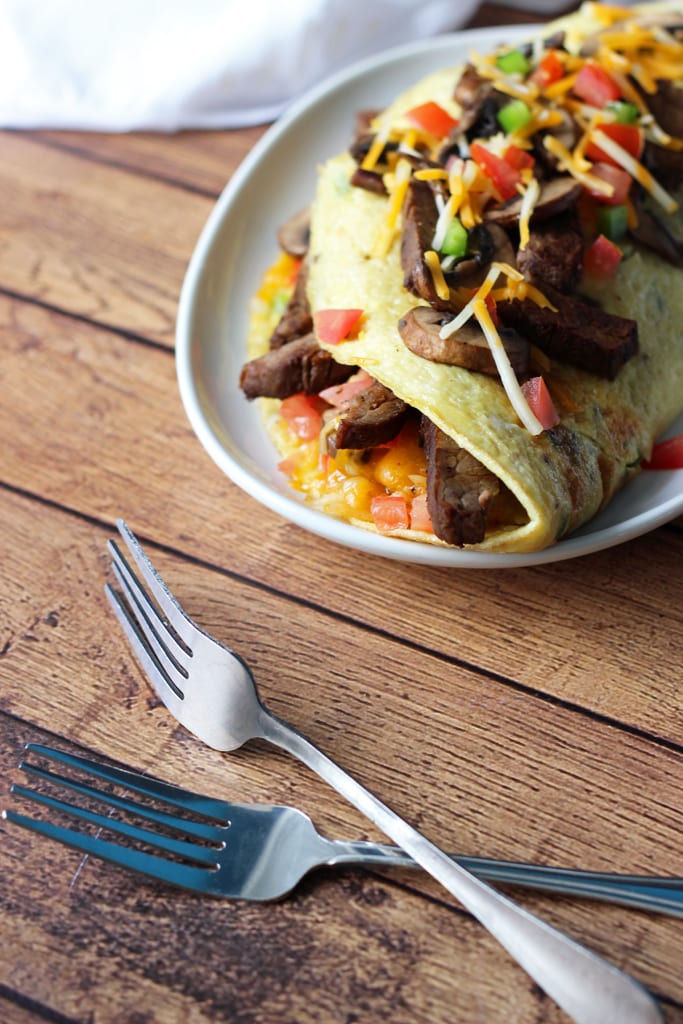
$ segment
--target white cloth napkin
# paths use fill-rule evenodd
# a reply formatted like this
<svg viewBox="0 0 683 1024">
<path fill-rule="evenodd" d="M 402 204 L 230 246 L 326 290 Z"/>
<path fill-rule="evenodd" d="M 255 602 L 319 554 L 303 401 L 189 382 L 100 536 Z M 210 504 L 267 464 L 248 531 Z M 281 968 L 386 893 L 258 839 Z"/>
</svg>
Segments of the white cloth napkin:
<svg viewBox="0 0 683 1024">
<path fill-rule="evenodd" d="M 0 0 L 0 127 L 114 131 L 147 130 L 171 131 L 187 128 L 227 128 L 267 122 L 277 117 L 291 100 L 335 70 L 391 46 L 452 30 L 466 23 L 479 5 L 476 0 L 135 0 Z M 516 6 L 551 13 L 567 5 L 562 0 L 516 0 Z"/>
</svg>

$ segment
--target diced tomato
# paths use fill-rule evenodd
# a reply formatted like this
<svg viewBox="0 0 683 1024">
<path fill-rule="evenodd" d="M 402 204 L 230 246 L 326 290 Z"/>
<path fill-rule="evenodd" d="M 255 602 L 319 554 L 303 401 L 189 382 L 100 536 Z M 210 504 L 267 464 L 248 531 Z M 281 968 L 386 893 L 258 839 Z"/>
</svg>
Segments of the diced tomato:
<svg viewBox="0 0 683 1024">
<path fill-rule="evenodd" d="M 597 125 L 597 129 L 611 139 L 634 158 L 639 159 L 642 154 L 644 143 L 644 132 L 638 125 L 614 122 Z M 588 159 L 592 161 L 597 161 L 620 166 L 609 154 L 602 150 L 596 142 L 590 141 L 587 146 L 585 152 Z"/>
<path fill-rule="evenodd" d="M 300 453 L 295 453 L 295 454 L 287 457 L 279 462 L 277 467 L 280 472 L 289 477 L 293 476 L 299 467 L 299 459 Z"/>
<path fill-rule="evenodd" d="M 433 533 L 433 526 L 427 505 L 427 495 L 418 495 L 412 500 L 410 508 L 410 528 L 417 531 Z"/>
<path fill-rule="evenodd" d="M 521 180 L 519 172 L 506 161 L 489 150 L 479 142 L 475 141 L 470 146 L 470 155 L 486 176 L 490 178 L 503 200 L 511 199 L 517 193 L 517 186 Z"/>
<path fill-rule="evenodd" d="M 317 336 L 322 341 L 329 344 L 336 344 L 347 338 L 357 324 L 363 313 L 362 309 L 326 309 L 317 311 L 313 316 L 314 325 Z"/>
<path fill-rule="evenodd" d="M 592 62 L 586 62 L 579 71 L 572 88 L 574 93 L 590 105 L 601 108 L 605 107 L 607 103 L 617 100 L 621 98 L 621 90 L 616 82 L 602 66 Z"/>
<path fill-rule="evenodd" d="M 533 167 L 535 163 L 535 159 L 530 152 L 515 145 L 509 145 L 505 151 L 503 158 L 513 169 L 520 170 Z"/>
<path fill-rule="evenodd" d="M 587 186 L 587 191 L 590 195 L 604 203 L 615 205 L 625 205 L 633 180 L 631 175 L 623 169 L 608 163 L 597 162 L 591 166 L 591 174 L 610 184 L 613 190 L 611 196 Z"/>
<path fill-rule="evenodd" d="M 353 395 L 365 389 L 372 382 L 372 377 L 366 372 L 361 370 L 350 379 L 341 384 L 331 386 L 323 390 L 319 393 L 319 397 L 329 404 L 338 408 L 341 408 L 348 404 Z"/>
<path fill-rule="evenodd" d="M 417 127 L 438 138 L 443 138 L 448 135 L 458 122 L 441 106 L 435 102 L 429 101 L 406 112 L 405 117 Z"/>
<path fill-rule="evenodd" d="M 544 56 L 536 69 L 531 76 L 531 80 L 542 89 L 561 79 L 564 75 L 564 66 L 558 55 L 556 50 L 550 49 Z"/>
<path fill-rule="evenodd" d="M 671 438 L 661 441 L 654 446 L 651 458 L 643 463 L 643 469 L 662 470 L 683 469 L 683 435 L 678 435 Z"/>
<path fill-rule="evenodd" d="M 620 249 L 611 241 L 604 236 L 600 234 L 584 254 L 583 264 L 585 272 L 598 277 L 607 278 L 613 275 L 617 268 L 623 255 Z"/>
<path fill-rule="evenodd" d="M 309 441 L 318 438 L 322 425 L 322 418 L 316 396 L 310 396 L 300 392 L 283 399 L 280 406 L 280 412 L 296 435 L 302 440 Z"/>
<path fill-rule="evenodd" d="M 407 502 L 402 495 L 390 494 L 392 495 L 381 495 L 373 497 L 371 501 L 371 515 L 378 530 L 385 532 L 401 529 L 408 529 L 410 524 Z"/>
<path fill-rule="evenodd" d="M 546 384 L 542 376 L 538 376 L 529 379 L 522 384 L 522 391 L 530 408 L 545 430 L 556 425 L 560 422 L 560 418 L 555 407 Z"/>
</svg>

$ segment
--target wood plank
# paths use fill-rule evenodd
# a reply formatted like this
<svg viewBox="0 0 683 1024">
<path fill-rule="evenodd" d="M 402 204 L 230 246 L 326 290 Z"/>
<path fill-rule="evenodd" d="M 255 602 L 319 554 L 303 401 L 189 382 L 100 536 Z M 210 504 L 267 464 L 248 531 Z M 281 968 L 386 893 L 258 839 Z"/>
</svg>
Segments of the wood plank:
<svg viewBox="0 0 683 1024">
<path fill-rule="evenodd" d="M 69 1018 L 168 1021 L 249 1020 L 270 1022 L 352 1019 L 354 1014 L 366 1021 L 425 1022 L 475 1024 L 485 1016 L 520 1024 L 531 1019 L 547 1024 L 562 1024 L 566 1019 L 468 916 L 436 900 L 425 900 L 371 874 L 349 871 L 314 876 L 285 901 L 272 905 L 219 902 L 170 889 L 112 867 L 2 822 L 0 852 L 0 905 L 3 911 L 3 942 L 0 948 L 0 976 L 4 985 Z M 606 906 L 599 914 L 602 948 L 667 997 L 668 1022 L 683 1022 L 679 979 L 656 960 L 674 939 L 674 922 L 630 915 L 635 925 L 622 931 L 624 912 Z M 52 738 L 0 714 L 2 780 L 13 778 L 22 745 Z M 54 877 L 47 895 L 44 884 L 45 871 Z M 656 951 L 655 935 L 663 945 Z"/>
<path fill-rule="evenodd" d="M 410 650 L 434 651 L 443 658 L 444 671 L 457 678 L 459 664 L 478 666 L 519 684 L 678 743 L 683 725 L 676 644 L 683 580 L 670 567 L 680 563 L 683 541 L 680 529 L 666 528 L 624 546 L 583 559 L 524 570 L 457 572 L 395 563 L 358 554 L 309 535 L 260 507 L 223 477 L 203 453 L 188 426 L 177 395 L 173 361 L 166 353 L 126 341 L 46 310 L 0 299 L 0 343 L 3 348 L 3 401 L 0 405 L 0 430 L 4 439 L 1 481 L 96 518 L 111 521 L 122 514 L 139 533 L 262 584 L 274 587 L 329 610 L 331 637 L 337 615 L 396 634 Z M 121 438 L 134 438 L 123 451 Z"/>
<path fill-rule="evenodd" d="M 172 347 L 178 298 L 187 263 L 213 202 L 205 197 L 120 169 L 100 165 L 42 144 L 23 134 L 6 133 L 2 138 L 2 162 L 0 166 L 0 258 L 3 267 L 2 288 L 96 322 L 129 331 Z"/>
<path fill-rule="evenodd" d="M 44 143 L 100 163 L 134 170 L 159 180 L 191 188 L 213 197 L 218 196 L 239 164 L 264 132 L 267 126 L 257 126 L 237 131 L 186 131 L 167 136 L 149 132 L 130 133 L 122 135 L 92 132 L 56 131 L 30 132 L 30 137 Z"/>
<path fill-rule="evenodd" d="M 605 869 L 676 874 L 679 870 L 679 813 L 683 788 L 682 755 L 535 698 L 515 692 L 496 681 L 461 671 L 446 697 L 442 662 L 426 654 L 411 657 L 395 642 L 342 622 L 335 627 L 335 650 L 355 652 L 353 673 L 345 661 L 338 671 L 328 648 L 329 617 L 238 581 L 228 582 L 211 570 L 160 551 L 153 557 L 191 614 L 245 656 L 255 670 L 264 699 L 275 712 L 296 725 L 398 811 L 449 849 Z M 5 714 L 85 744 L 103 754 L 200 790 L 233 799 L 292 803 L 309 812 L 326 835 L 380 837 L 356 812 L 293 760 L 260 744 L 228 756 L 209 750 L 179 727 L 150 691 L 113 619 L 103 596 L 105 530 L 21 497 L 4 494 L 1 506 L 6 529 L 5 576 L 0 691 Z M 623 961 L 635 948 L 655 973 L 664 970 L 673 923 L 609 907 L 620 927 L 606 930 L 602 912 L 559 900 L 547 915 Z M 448 901 L 430 881 L 410 874 L 405 884 Z M 37 678 L 46 682 L 40 691 L 31 682 Z"/>
</svg>

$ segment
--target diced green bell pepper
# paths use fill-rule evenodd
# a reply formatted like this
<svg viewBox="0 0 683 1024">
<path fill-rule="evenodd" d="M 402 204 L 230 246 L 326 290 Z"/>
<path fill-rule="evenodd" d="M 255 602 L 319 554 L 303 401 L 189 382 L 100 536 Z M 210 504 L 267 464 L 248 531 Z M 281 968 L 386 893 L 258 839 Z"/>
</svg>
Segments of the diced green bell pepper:
<svg viewBox="0 0 683 1024">
<path fill-rule="evenodd" d="M 616 243 L 623 239 L 626 234 L 628 226 L 628 211 L 626 205 L 609 205 L 605 204 L 601 206 L 598 215 L 598 225 L 599 231 L 611 241 Z"/>
<path fill-rule="evenodd" d="M 446 232 L 443 243 L 441 247 L 441 252 L 446 255 L 450 255 L 459 258 L 464 256 L 467 252 L 468 240 L 468 235 L 467 231 L 458 218 L 454 216 Z"/>
<path fill-rule="evenodd" d="M 639 119 L 640 113 L 639 109 L 635 104 L 625 101 L 614 101 L 607 104 L 607 109 L 615 114 L 616 122 L 624 124 L 633 124 Z"/>
<path fill-rule="evenodd" d="M 530 63 L 522 51 L 517 49 L 502 53 L 497 59 L 496 64 L 498 68 L 507 74 L 517 74 L 526 75 L 530 69 Z"/>
<path fill-rule="evenodd" d="M 519 99 L 513 99 L 498 111 L 497 118 L 500 125 L 507 134 L 513 133 L 523 127 L 531 120 L 532 114 L 530 109 L 525 102 Z"/>
</svg>

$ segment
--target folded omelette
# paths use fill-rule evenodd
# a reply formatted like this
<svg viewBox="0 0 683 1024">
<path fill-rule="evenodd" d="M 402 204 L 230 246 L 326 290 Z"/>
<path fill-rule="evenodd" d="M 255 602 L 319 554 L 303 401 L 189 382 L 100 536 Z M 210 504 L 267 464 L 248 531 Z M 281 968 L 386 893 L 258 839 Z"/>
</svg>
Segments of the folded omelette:
<svg viewBox="0 0 683 1024">
<path fill-rule="evenodd" d="M 315 506 L 362 526 L 420 542 L 447 543 L 488 551 L 529 552 L 544 549 L 591 519 L 649 458 L 655 440 L 683 409 L 683 298 L 680 193 L 683 104 L 683 21 L 678 4 L 665 3 L 620 10 L 589 3 L 524 46 L 472 57 L 465 67 L 435 72 L 400 96 L 387 110 L 367 116 L 355 144 L 320 167 L 297 310 L 304 315 L 295 337 L 267 344 L 275 316 L 262 291 L 252 322 L 252 360 L 242 373 L 247 397 L 265 396 L 264 414 L 283 455 L 282 469 Z M 264 360 L 281 360 L 304 335 L 315 353 L 291 377 L 292 393 L 248 383 Z M 339 427 L 371 385 L 383 391 L 348 448 Z M 393 434 L 378 423 L 391 403 L 402 411 Z M 303 427 L 301 399 L 319 419 Z"/>
</svg>

